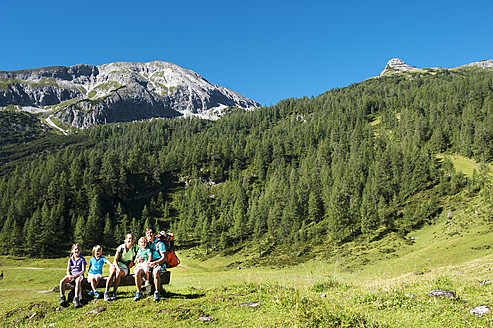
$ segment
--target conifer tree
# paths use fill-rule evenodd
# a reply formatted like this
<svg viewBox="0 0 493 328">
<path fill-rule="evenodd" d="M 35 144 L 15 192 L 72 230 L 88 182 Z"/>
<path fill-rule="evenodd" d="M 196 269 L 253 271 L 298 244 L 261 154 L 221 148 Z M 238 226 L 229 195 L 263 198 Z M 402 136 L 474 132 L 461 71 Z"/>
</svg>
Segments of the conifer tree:
<svg viewBox="0 0 493 328">
<path fill-rule="evenodd" d="M 109 213 L 107 213 L 105 217 L 105 222 L 103 234 L 103 242 L 102 244 L 107 247 L 113 247 L 114 230 L 111 222 L 111 218 Z"/>
<path fill-rule="evenodd" d="M 83 216 L 79 216 L 77 219 L 76 225 L 74 233 L 74 242 L 78 244 L 83 248 L 88 248 L 87 239 L 88 232 L 87 228 L 86 221 Z"/>
</svg>

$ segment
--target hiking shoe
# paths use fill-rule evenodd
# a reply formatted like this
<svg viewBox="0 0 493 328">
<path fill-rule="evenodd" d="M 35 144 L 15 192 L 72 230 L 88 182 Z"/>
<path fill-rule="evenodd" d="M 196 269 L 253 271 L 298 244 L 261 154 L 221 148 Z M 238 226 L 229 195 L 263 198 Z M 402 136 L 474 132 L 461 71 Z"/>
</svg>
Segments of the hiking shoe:
<svg viewBox="0 0 493 328">
<path fill-rule="evenodd" d="M 60 296 L 60 306 L 65 307 L 67 304 L 65 295 L 61 295 L 63 296 Z"/>
<path fill-rule="evenodd" d="M 116 292 L 114 290 L 111 294 L 110 299 L 112 301 L 116 300 L 117 298 Z"/>
<path fill-rule="evenodd" d="M 136 301 L 137 301 L 143 298 L 143 293 L 138 291 L 137 290 L 136 295 L 133 300 Z"/>
<path fill-rule="evenodd" d="M 96 299 L 100 299 L 101 297 L 101 295 L 96 291 L 94 291 L 94 298 Z"/>
<path fill-rule="evenodd" d="M 75 296 L 73 300 L 74 307 L 77 308 L 81 307 L 81 305 L 79 301 L 79 297 L 77 296 Z"/>
<path fill-rule="evenodd" d="M 110 301 L 111 299 L 111 298 L 108 291 L 105 291 L 104 294 L 104 301 Z"/>
<path fill-rule="evenodd" d="M 154 302 L 158 302 L 159 301 L 161 297 L 160 298 L 160 294 L 159 292 L 155 292 L 154 295 L 153 300 Z"/>
</svg>

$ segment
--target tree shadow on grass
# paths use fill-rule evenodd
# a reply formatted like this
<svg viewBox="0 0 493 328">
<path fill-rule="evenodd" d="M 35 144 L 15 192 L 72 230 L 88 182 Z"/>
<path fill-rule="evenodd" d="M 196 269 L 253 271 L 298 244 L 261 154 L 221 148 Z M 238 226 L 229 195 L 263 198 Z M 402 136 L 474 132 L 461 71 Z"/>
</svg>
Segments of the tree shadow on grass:
<svg viewBox="0 0 493 328">
<path fill-rule="evenodd" d="M 182 294 L 170 292 L 164 292 L 162 295 L 163 298 L 185 299 L 197 299 L 205 296 L 205 293 L 197 294 L 199 293 L 187 294 Z"/>
</svg>

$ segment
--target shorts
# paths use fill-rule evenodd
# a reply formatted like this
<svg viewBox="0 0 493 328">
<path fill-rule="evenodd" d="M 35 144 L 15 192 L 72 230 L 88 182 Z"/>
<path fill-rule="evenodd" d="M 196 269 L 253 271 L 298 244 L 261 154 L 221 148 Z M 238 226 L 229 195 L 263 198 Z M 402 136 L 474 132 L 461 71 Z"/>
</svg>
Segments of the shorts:
<svg viewBox="0 0 493 328">
<path fill-rule="evenodd" d="M 88 273 L 87 275 L 87 279 L 90 283 L 90 281 L 97 278 L 98 276 L 101 280 L 102 276 L 102 274 L 98 274 Z"/>
<path fill-rule="evenodd" d="M 124 276 L 127 276 L 129 273 L 129 269 L 121 266 L 119 266 L 120 270 L 122 270 L 124 272 Z"/>
<path fill-rule="evenodd" d="M 75 284 L 75 280 L 79 278 L 84 279 L 84 275 L 82 275 L 76 278 L 71 278 L 68 282 L 68 283 Z"/>
<path fill-rule="evenodd" d="M 166 266 L 161 264 L 157 264 L 159 265 L 155 265 L 152 269 L 153 269 L 153 274 L 155 274 L 157 272 L 161 273 L 166 271 Z"/>
<path fill-rule="evenodd" d="M 138 270 L 142 270 L 142 271 L 147 273 L 148 271 L 149 273 L 149 267 L 147 262 L 143 262 L 145 263 L 138 263 L 134 268 L 134 273 L 138 271 Z"/>
</svg>

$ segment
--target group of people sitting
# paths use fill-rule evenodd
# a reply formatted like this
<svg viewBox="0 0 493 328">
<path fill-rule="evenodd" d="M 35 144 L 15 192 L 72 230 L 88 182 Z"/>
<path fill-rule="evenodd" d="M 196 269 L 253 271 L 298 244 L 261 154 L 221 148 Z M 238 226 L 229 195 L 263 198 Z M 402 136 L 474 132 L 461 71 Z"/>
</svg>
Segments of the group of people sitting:
<svg viewBox="0 0 493 328">
<path fill-rule="evenodd" d="M 130 268 L 135 264 L 134 270 L 135 282 L 137 289 L 135 301 L 142 299 L 144 295 L 142 291 L 142 275 L 145 275 L 145 288 L 149 285 L 150 274 L 152 274 L 155 291 L 153 301 L 159 301 L 161 297 L 160 292 L 161 279 L 160 275 L 166 268 L 164 261 L 166 257 L 166 246 L 156 236 L 156 230 L 152 227 L 147 227 L 145 233 L 146 237 L 141 237 L 138 242 L 138 249 L 134 244 L 135 239 L 134 235 L 130 233 L 126 235 L 124 243 L 117 248 L 113 263 L 112 263 L 102 255 L 102 247 L 98 245 L 94 246 L 92 251 L 93 257 L 90 259 L 87 279 L 91 286 L 90 295 L 100 299 L 100 295 L 97 291 L 97 287 L 102 276 L 103 267 L 105 263 L 110 266 L 103 298 L 106 301 L 116 300 L 116 294 L 121 278 L 129 274 Z M 87 264 L 85 259 L 81 254 L 81 250 L 79 244 L 74 244 L 71 249 L 71 254 L 67 266 L 67 274 L 60 282 L 60 306 L 66 306 L 67 302 L 65 296 L 65 285 L 72 282 L 75 286 L 75 295 L 73 301 L 75 307 L 80 307 L 81 286 L 86 268 Z M 113 286 L 113 292 L 110 292 L 110 286 Z"/>
</svg>

